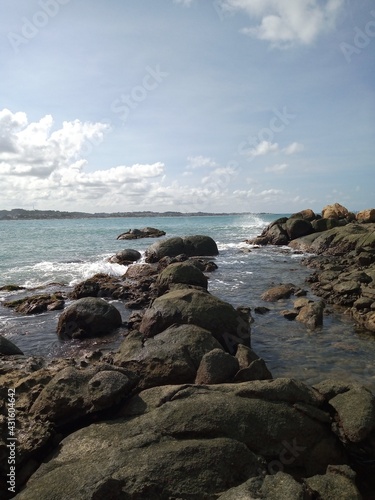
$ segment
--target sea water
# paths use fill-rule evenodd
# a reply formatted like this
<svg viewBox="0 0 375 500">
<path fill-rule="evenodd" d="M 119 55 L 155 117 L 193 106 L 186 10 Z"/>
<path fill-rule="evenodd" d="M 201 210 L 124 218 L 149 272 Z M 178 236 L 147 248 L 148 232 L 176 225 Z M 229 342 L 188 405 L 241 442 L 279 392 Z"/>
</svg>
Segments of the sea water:
<svg viewBox="0 0 375 500">
<path fill-rule="evenodd" d="M 127 241 L 115 239 L 118 235 L 131 229 L 151 226 L 165 231 L 167 237 L 201 234 L 211 236 L 217 243 L 220 254 L 214 259 L 219 268 L 209 275 L 209 292 L 234 305 L 251 307 L 253 318 L 251 340 L 252 347 L 266 362 L 274 377 L 286 376 L 298 378 L 308 383 L 315 383 L 329 377 L 347 381 L 357 381 L 375 391 L 375 337 L 367 332 L 356 328 L 352 320 L 340 310 L 327 306 L 323 327 L 310 332 L 303 324 L 281 317 L 281 311 L 292 307 L 292 299 L 272 304 L 261 301 L 261 294 L 270 287 L 280 283 L 291 283 L 308 290 L 305 280 L 311 271 L 299 263 L 303 255 L 294 253 L 287 247 L 270 246 L 257 248 L 244 242 L 258 235 L 267 224 L 284 214 L 250 214 L 242 215 L 115 218 L 59 220 L 26 220 L 0 221 L 0 286 L 9 284 L 27 287 L 25 292 L 0 292 L 0 333 L 14 342 L 25 354 L 58 357 L 81 354 L 96 348 L 112 350 L 119 346 L 127 332 L 125 327 L 105 338 L 86 341 L 60 341 L 55 332 L 60 311 L 28 316 L 18 314 L 2 305 L 4 301 L 28 295 L 58 291 L 68 292 L 76 284 L 100 272 L 122 277 L 127 267 L 110 263 L 109 258 L 119 251 L 128 248 L 139 250 L 143 256 L 148 246 L 157 241 L 151 238 Z M 125 323 L 131 313 L 121 301 L 113 301 Z M 253 311 L 258 306 L 266 306 L 271 310 L 262 316 Z M 317 300 L 309 291 L 308 297 Z"/>
</svg>

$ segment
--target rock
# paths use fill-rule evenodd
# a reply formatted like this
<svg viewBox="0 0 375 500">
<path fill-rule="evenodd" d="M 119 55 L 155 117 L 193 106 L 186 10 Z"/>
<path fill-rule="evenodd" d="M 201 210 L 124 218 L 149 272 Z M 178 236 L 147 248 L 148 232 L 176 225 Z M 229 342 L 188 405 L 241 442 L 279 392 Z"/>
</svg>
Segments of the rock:
<svg viewBox="0 0 375 500">
<path fill-rule="evenodd" d="M 69 295 L 70 298 L 75 300 L 87 297 L 113 297 L 116 292 L 121 286 L 120 280 L 117 278 L 104 273 L 98 273 L 90 278 L 76 285 L 73 290 Z"/>
<path fill-rule="evenodd" d="M 329 465 L 325 475 L 316 475 L 305 480 L 309 488 L 323 500 L 362 500 L 362 496 L 356 486 L 355 479 L 356 474 L 346 465 Z"/>
<path fill-rule="evenodd" d="M 150 227 L 145 227 L 147 228 L 139 229 L 132 229 L 124 233 L 120 234 L 117 238 L 117 240 L 129 240 L 143 238 L 152 238 L 164 236 L 166 234 L 165 231 Z"/>
<path fill-rule="evenodd" d="M 208 280 L 206 276 L 192 262 L 185 262 L 181 263 L 175 263 L 168 266 L 160 273 L 157 279 L 156 284 L 159 290 L 159 293 L 163 293 L 173 284 L 179 283 L 180 284 L 192 285 L 201 287 L 207 290 Z"/>
<path fill-rule="evenodd" d="M 348 391 L 337 395 L 329 400 L 330 405 L 334 407 L 337 412 L 339 420 L 339 424 L 346 439 L 354 443 L 357 443 L 366 439 L 375 428 L 375 398 L 372 393 L 363 387 L 353 387 Z"/>
<path fill-rule="evenodd" d="M 0 355 L 12 356 L 17 355 L 23 355 L 23 353 L 15 344 L 5 337 L 1 335 L 0 336 Z"/>
<path fill-rule="evenodd" d="M 139 330 L 147 337 L 152 337 L 174 324 L 194 324 L 210 331 L 223 347 L 231 353 L 235 353 L 235 347 L 240 343 L 250 346 L 250 328 L 249 323 L 240 312 L 236 311 L 231 305 L 206 292 L 185 288 L 169 292 L 154 300 L 150 308 L 145 311 Z"/>
<path fill-rule="evenodd" d="M 282 316 L 290 321 L 294 320 L 297 316 L 298 315 L 298 311 L 294 310 L 284 310 L 279 313 L 282 315 Z"/>
<path fill-rule="evenodd" d="M 58 335 L 62 338 L 71 338 L 80 339 L 90 337 L 101 336 L 110 333 L 115 329 L 121 326 L 122 322 L 121 315 L 115 307 L 102 299 L 88 297 L 77 300 L 72 304 L 60 315 L 57 328 Z"/>
<path fill-rule="evenodd" d="M 275 302 L 279 300 L 288 298 L 293 294 L 296 287 L 292 284 L 280 284 L 280 285 L 273 287 L 269 289 L 261 295 L 262 300 L 270 302 Z"/>
<path fill-rule="evenodd" d="M 247 243 L 251 244 L 260 245 L 265 245 L 269 244 L 274 245 L 287 245 L 289 241 L 289 238 L 285 228 L 285 223 L 289 220 L 285 217 L 286 218 L 281 218 L 271 223 L 268 227 L 264 229 L 261 235 L 252 240 L 248 240 Z"/>
<path fill-rule="evenodd" d="M 177 237 L 167 239 L 156 243 L 150 246 L 146 251 L 146 262 L 152 263 L 160 261 L 164 257 L 175 257 L 181 254 L 185 254 L 189 257 L 194 256 L 213 256 L 219 254 L 215 241 L 211 238 L 207 236 L 196 235 L 194 236 L 187 236 L 183 238 Z"/>
<path fill-rule="evenodd" d="M 296 316 L 296 320 L 306 324 L 308 328 L 313 329 L 323 325 L 323 318 L 324 304 L 323 300 L 318 302 L 311 302 L 304 306 L 300 309 L 298 315 Z"/>
<path fill-rule="evenodd" d="M 316 215 L 314 211 L 311 209 L 306 209 L 299 212 L 293 214 L 289 217 L 292 218 L 303 219 L 311 222 L 312 221 L 316 219 Z"/>
<path fill-rule="evenodd" d="M 231 382 L 235 375 L 239 369 L 239 364 L 237 359 L 221 349 L 214 349 L 203 356 L 198 369 L 195 381 L 196 384 L 218 384 L 226 382 Z"/>
<path fill-rule="evenodd" d="M 326 219 L 320 218 L 322 219 L 317 219 L 311 222 L 312 227 L 315 232 L 320 232 L 335 228 L 335 227 L 339 226 L 339 223 L 337 219 L 331 218 L 324 218 Z"/>
<path fill-rule="evenodd" d="M 74 367 L 68 367 L 61 370 L 43 389 L 30 409 L 30 415 L 53 422 L 57 427 L 77 420 L 83 416 L 112 406 L 125 398 L 135 384 L 127 376 L 111 366 L 81 370 Z"/>
<path fill-rule="evenodd" d="M 356 214 L 356 219 L 358 222 L 365 223 L 374 223 L 375 221 L 375 209 L 373 208 L 371 209 L 366 209 L 361 211 Z"/>
<path fill-rule="evenodd" d="M 342 227 L 337 227 L 320 233 L 316 233 L 299 238 L 290 242 L 289 246 L 295 249 L 316 254 L 333 255 L 346 255 L 350 252 L 364 247 L 375 248 L 375 223 L 366 224 L 350 223 Z"/>
<path fill-rule="evenodd" d="M 259 358 L 251 362 L 249 366 L 245 368 L 240 369 L 235 375 L 234 382 L 241 382 L 257 380 L 269 380 L 273 378 L 271 373 L 268 369 L 263 359 Z"/>
<path fill-rule="evenodd" d="M 322 210 L 322 218 L 327 219 L 343 219 L 349 216 L 349 211 L 343 206 L 338 203 L 334 203 L 336 204 L 325 206 Z"/>
<path fill-rule="evenodd" d="M 64 297 L 61 292 L 57 292 L 53 294 L 46 294 L 30 296 L 15 300 L 6 302 L 4 302 L 3 306 L 14 309 L 17 313 L 28 314 L 26 315 L 35 314 L 39 314 L 52 309 L 47 309 L 53 305 L 57 309 L 61 309 L 64 305 Z"/>
<path fill-rule="evenodd" d="M 239 369 L 247 368 L 252 362 L 258 359 L 259 359 L 259 357 L 253 350 L 246 346 L 242 344 L 238 344 L 235 356 L 237 358 L 239 365 Z"/>
<path fill-rule="evenodd" d="M 149 264 L 134 264 L 130 266 L 129 266 L 125 274 L 125 278 L 136 280 L 140 278 L 149 276 L 153 276 L 157 274 L 157 270 L 153 265 Z"/>
<path fill-rule="evenodd" d="M 289 240 L 293 240 L 300 237 L 310 234 L 314 232 L 314 230 L 311 224 L 308 220 L 296 218 L 290 217 L 285 224 L 285 228 L 287 232 Z"/>
<path fill-rule="evenodd" d="M 257 314 L 263 315 L 270 311 L 270 309 L 266 307 L 260 306 L 258 306 L 254 308 L 254 312 Z"/>
<path fill-rule="evenodd" d="M 285 474 L 296 467 L 302 476 L 323 474 L 329 464 L 342 462 L 345 455 L 342 447 L 326 422 L 319 417 L 327 414 L 319 409 L 320 400 L 314 392 L 306 386 L 287 379 L 201 386 L 193 385 L 157 387 L 143 391 L 124 404 L 118 419 L 93 424 L 74 432 L 62 441 L 48 462 L 43 463 L 17 498 L 29 500 L 58 497 L 63 490 L 66 498 L 111 498 L 174 498 L 211 499 L 254 478 L 263 490 L 265 495 L 272 495 L 278 482 L 282 493 L 297 491 L 292 479 L 288 477 L 263 478 L 268 466 L 262 457 L 266 457 L 271 471 L 281 467 Z M 305 400 L 305 413 L 294 406 L 301 405 Z"/>
<path fill-rule="evenodd" d="M 121 265 L 129 265 L 129 264 L 138 260 L 142 257 L 141 253 L 136 250 L 132 249 L 125 249 L 116 253 L 116 255 L 110 258 L 110 262 L 117 263 Z"/>
<path fill-rule="evenodd" d="M 218 342 L 209 331 L 194 325 L 174 325 L 152 338 L 144 340 L 143 335 L 136 331 L 131 332 L 125 339 L 114 357 L 114 364 L 132 372 L 138 378 L 138 387 L 142 389 L 175 383 L 193 383 L 202 358 L 205 354 L 215 349 L 222 349 Z"/>
</svg>

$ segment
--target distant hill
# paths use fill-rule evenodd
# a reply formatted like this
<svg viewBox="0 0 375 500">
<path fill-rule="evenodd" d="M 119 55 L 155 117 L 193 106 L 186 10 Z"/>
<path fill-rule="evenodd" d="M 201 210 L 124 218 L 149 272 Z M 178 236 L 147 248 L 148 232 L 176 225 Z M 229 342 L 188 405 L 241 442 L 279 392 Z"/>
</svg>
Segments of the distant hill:
<svg viewBox="0 0 375 500">
<path fill-rule="evenodd" d="M 233 213 L 229 214 L 225 213 L 214 213 L 202 212 L 186 213 L 170 211 L 164 212 L 140 211 L 134 212 L 98 213 L 74 212 L 47 210 L 30 210 L 20 209 L 7 210 L 0 210 L 0 220 L 22 220 L 45 219 L 76 219 L 99 218 L 112 218 L 116 217 L 120 218 L 129 217 L 173 217 L 196 216 L 234 215 L 239 215 L 239 213 Z"/>
</svg>

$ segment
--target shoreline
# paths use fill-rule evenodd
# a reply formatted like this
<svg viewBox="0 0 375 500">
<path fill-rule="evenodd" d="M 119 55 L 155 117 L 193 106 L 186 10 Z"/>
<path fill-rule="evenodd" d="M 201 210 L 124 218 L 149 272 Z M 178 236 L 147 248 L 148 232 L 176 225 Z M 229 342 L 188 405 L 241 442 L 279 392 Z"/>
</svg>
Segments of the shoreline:
<svg viewBox="0 0 375 500">
<path fill-rule="evenodd" d="M 147 249 L 145 263 L 129 265 L 129 286 L 125 287 L 113 278 L 97 275 L 77 285 L 71 295 L 73 301 L 60 316 L 60 334 L 77 339 L 92 335 L 90 324 L 100 324 L 100 319 L 93 321 L 94 310 L 90 309 L 89 320 L 79 320 L 78 307 L 103 306 L 103 297 L 124 300 L 135 308 L 127 323 L 128 334 L 115 352 L 94 351 L 90 354 L 66 359 L 51 359 L 13 355 L 0 358 L 1 388 L 15 388 L 16 427 L 18 434 L 16 484 L 18 492 L 30 478 L 25 489 L 15 497 L 20 500 L 43 500 L 60 493 L 69 476 L 68 496 L 75 497 L 105 496 L 110 490 L 114 497 L 160 498 L 181 497 L 229 500 L 245 492 L 257 495 L 270 489 L 280 494 L 288 485 L 301 495 L 317 494 L 333 488 L 342 497 L 367 499 L 373 485 L 375 421 L 375 396 L 359 384 L 330 379 L 311 386 L 290 378 L 275 378 L 251 346 L 251 316 L 246 308 L 233 306 L 207 292 L 207 274 L 216 271 L 208 255 L 216 256 L 215 243 L 205 236 L 203 251 L 201 235 L 188 243 L 196 247 L 191 255 L 181 256 L 178 238 L 163 239 Z M 302 289 L 283 287 L 275 292 L 296 297 L 307 308 Z M 6 477 L 7 463 L 0 460 L 1 476 Z M 211 479 L 202 483 L 201 470 Z M 43 464 L 51 452 L 58 456 Z M 92 463 L 97 464 L 101 471 L 99 476 Z M 186 478 L 186 463 L 190 472 Z M 78 478 L 72 471 L 80 471 Z"/>
</svg>

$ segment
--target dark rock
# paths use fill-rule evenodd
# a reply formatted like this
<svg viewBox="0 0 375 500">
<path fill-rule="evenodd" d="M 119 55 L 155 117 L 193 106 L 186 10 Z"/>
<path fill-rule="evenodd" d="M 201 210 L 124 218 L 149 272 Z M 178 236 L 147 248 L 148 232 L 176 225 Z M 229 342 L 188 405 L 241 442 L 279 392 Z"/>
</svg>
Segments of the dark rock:
<svg viewBox="0 0 375 500">
<path fill-rule="evenodd" d="M 234 382 L 242 382 L 258 380 L 269 380 L 273 378 L 271 373 L 268 369 L 263 359 L 259 358 L 251 362 L 249 366 L 245 368 L 240 369 L 235 375 Z"/>
<path fill-rule="evenodd" d="M 235 356 L 237 359 L 239 364 L 239 368 L 241 369 L 246 368 L 254 361 L 258 359 L 259 359 L 259 357 L 253 350 L 246 346 L 242 344 L 238 344 Z"/>
<path fill-rule="evenodd" d="M 316 232 L 326 231 L 334 228 L 339 226 L 339 223 L 337 219 L 331 218 L 323 218 L 312 221 L 311 223 L 313 230 Z"/>
<path fill-rule="evenodd" d="M 101 336 L 110 333 L 115 329 L 122 325 L 122 321 L 121 316 L 118 310 L 112 305 L 102 299 L 87 297 L 78 300 L 72 304 L 61 314 L 58 322 L 57 331 L 58 335 L 63 338 L 74 338 L 78 339 L 90 337 Z"/>
<path fill-rule="evenodd" d="M 254 311 L 255 313 L 263 315 L 270 311 L 270 309 L 266 307 L 260 306 L 258 306 L 254 308 Z"/>
<path fill-rule="evenodd" d="M 218 251 L 217 246 L 214 240 L 208 236 L 196 235 L 194 236 L 187 236 L 183 238 L 177 237 L 167 239 L 156 243 L 150 246 L 146 251 L 146 262 L 152 263 L 157 262 L 164 257 L 175 257 L 181 254 L 185 254 L 189 257 L 196 256 L 207 256 L 218 255 Z"/>
<path fill-rule="evenodd" d="M 180 290 L 174 290 L 155 299 L 150 308 L 146 310 L 139 328 L 142 333 L 149 337 L 153 336 L 174 324 L 194 324 L 210 331 L 223 347 L 231 353 L 235 352 L 235 347 L 240 343 L 250 346 L 250 329 L 249 322 L 229 304 L 206 292 L 184 288 Z"/>
<path fill-rule="evenodd" d="M 12 356 L 15 355 L 23 355 L 23 352 L 12 342 L 8 339 L 1 335 L 0 336 L 0 355 Z"/>
<path fill-rule="evenodd" d="M 180 283 L 178 284 L 195 285 L 207 289 L 208 283 L 207 278 L 199 268 L 190 262 L 185 262 L 181 263 L 177 263 L 171 264 L 162 271 L 157 278 L 156 285 L 159 290 L 159 293 L 164 293 L 173 284 Z"/>
<path fill-rule="evenodd" d="M 329 400 L 330 405 L 334 407 L 337 412 L 339 420 L 339 425 L 346 439 L 354 443 L 360 442 L 367 438 L 375 428 L 375 398 L 370 391 L 361 386 L 354 387 L 347 391 L 336 396 Z"/>
<path fill-rule="evenodd" d="M 303 219 L 311 222 L 312 221 L 316 219 L 316 215 L 313 210 L 309 209 L 306 209 L 299 212 L 295 213 L 290 216 L 290 219 L 294 218 L 299 219 Z"/>
<path fill-rule="evenodd" d="M 297 316 L 298 315 L 298 311 L 294 310 L 284 310 L 280 312 L 280 313 L 283 317 L 291 321 L 292 320 L 294 320 Z"/>
<path fill-rule="evenodd" d="M 239 369 L 239 364 L 237 359 L 221 349 L 214 349 L 203 356 L 198 369 L 195 381 L 196 384 L 218 384 L 226 382 L 231 382 L 235 375 Z"/>
<path fill-rule="evenodd" d="M 174 325 L 152 338 L 145 340 L 142 334 L 136 331 L 131 332 L 124 340 L 114 358 L 114 364 L 130 371 L 136 375 L 138 380 L 138 387 L 142 389 L 157 386 L 179 383 L 193 383 L 200 363 L 203 356 L 214 349 L 221 349 L 220 345 L 210 332 L 197 326 L 184 324 L 186 325 Z"/>
<path fill-rule="evenodd" d="M 3 305 L 6 307 L 13 308 L 17 313 L 28 314 L 39 314 L 47 311 L 49 307 L 55 305 L 56 307 L 61 309 L 61 302 L 63 308 L 64 302 L 64 297 L 61 292 L 57 292 L 51 295 L 49 294 L 35 295 L 30 297 L 26 297 L 12 301 L 6 302 L 5 301 Z"/>
<path fill-rule="evenodd" d="M 138 260 L 141 258 L 141 253 L 136 250 L 130 249 L 124 249 L 124 250 L 117 252 L 115 256 L 111 257 L 110 260 L 111 262 L 120 264 L 121 265 L 129 265 L 129 264 Z"/>
<path fill-rule="evenodd" d="M 145 227 L 147 228 L 139 229 L 132 229 L 124 233 L 120 234 L 117 238 L 117 240 L 129 240 L 143 238 L 152 238 L 164 236 L 166 234 L 165 231 L 150 227 Z"/>
<path fill-rule="evenodd" d="M 125 274 L 125 277 L 129 279 L 136 280 L 143 277 L 152 276 L 156 275 L 158 271 L 157 270 L 154 265 L 148 264 L 134 264 L 130 266 L 129 266 Z"/>
<path fill-rule="evenodd" d="M 357 487 L 355 481 L 356 474 L 347 465 L 329 465 L 327 468 L 327 473 L 324 475 L 316 475 L 305 480 L 306 483 L 309 488 L 322 499 L 327 500 L 334 500 L 338 499 L 343 500 L 362 500 L 362 496 Z"/>
<path fill-rule="evenodd" d="M 300 237 L 310 234 L 314 232 L 314 230 L 311 224 L 308 220 L 290 217 L 285 224 L 285 228 L 288 235 L 289 240 L 293 240 Z"/>
</svg>

